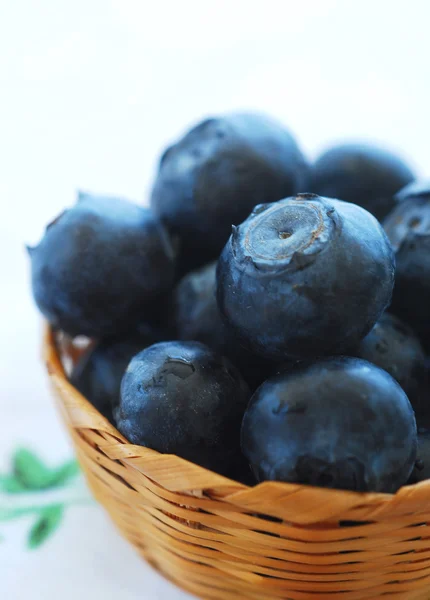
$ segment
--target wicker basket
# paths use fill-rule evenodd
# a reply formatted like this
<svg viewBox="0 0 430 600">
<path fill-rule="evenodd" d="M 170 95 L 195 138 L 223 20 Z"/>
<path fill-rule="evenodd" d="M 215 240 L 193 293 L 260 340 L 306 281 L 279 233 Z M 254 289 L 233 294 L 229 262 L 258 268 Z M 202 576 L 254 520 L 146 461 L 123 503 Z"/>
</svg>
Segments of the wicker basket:
<svg viewBox="0 0 430 600">
<path fill-rule="evenodd" d="M 172 455 L 162 455 L 152 450 L 130 444 L 68 382 L 63 364 L 64 356 L 52 331 L 48 328 L 45 340 L 45 358 L 50 378 L 62 414 L 75 446 L 78 458 L 94 496 L 105 508 L 122 533 L 147 561 L 177 585 L 202 598 L 229 600 L 244 598 L 258 599 L 313 600 L 340 598 L 355 600 L 381 597 L 430 600 L 430 481 L 403 488 L 395 495 L 350 493 L 268 481 L 251 489 Z"/>
</svg>

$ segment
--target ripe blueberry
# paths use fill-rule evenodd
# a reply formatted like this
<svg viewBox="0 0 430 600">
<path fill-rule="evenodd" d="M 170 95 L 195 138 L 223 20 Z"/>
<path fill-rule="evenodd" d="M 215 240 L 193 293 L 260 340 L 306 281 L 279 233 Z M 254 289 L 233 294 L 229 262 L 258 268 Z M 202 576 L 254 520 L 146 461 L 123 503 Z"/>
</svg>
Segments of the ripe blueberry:
<svg viewBox="0 0 430 600">
<path fill-rule="evenodd" d="M 175 274 L 173 251 L 166 233 L 151 211 L 121 199 L 80 194 L 76 205 L 62 213 L 47 229 L 38 247 L 28 249 L 31 258 L 33 294 L 38 307 L 51 324 L 72 335 L 82 334 L 92 337 L 113 336 L 132 328 L 143 316 L 148 317 L 156 307 L 160 297 L 172 287 Z"/>
<path fill-rule="evenodd" d="M 243 453 L 248 459 L 259 481 L 274 480 L 357 491 L 394 492 L 407 481 L 415 464 L 417 449 L 417 434 L 413 410 L 405 393 L 389 374 L 368 362 L 357 358 L 336 357 L 321 360 L 311 365 L 300 365 L 294 370 L 266 381 L 252 397 L 243 419 L 241 441 Z"/>
<path fill-rule="evenodd" d="M 422 430 L 418 429 L 418 446 L 417 461 L 408 483 L 412 484 L 429 479 L 430 479 L 430 430 L 423 429 Z"/>
<path fill-rule="evenodd" d="M 354 203 L 366 209 L 380 220 L 388 214 L 395 204 L 393 195 L 415 178 L 413 173 L 403 161 L 392 153 L 370 145 L 360 144 L 346 144 L 332 148 L 319 157 L 311 171 L 310 180 L 310 190 L 320 195 L 335 198 Z"/>
<path fill-rule="evenodd" d="M 190 270 L 217 258 L 230 234 L 231 226 L 244 220 L 256 204 L 275 201 L 305 189 L 306 163 L 294 139 L 282 125 L 267 117 L 258 114 L 234 113 L 203 121 L 189 131 L 163 154 L 152 191 L 151 206 L 167 226 L 171 233 L 180 237 L 183 252 L 181 260 L 183 271 Z"/>
<path fill-rule="evenodd" d="M 428 379 L 426 361 L 426 356 L 419 340 L 410 327 L 392 315 L 385 312 L 366 337 L 360 343 L 353 354 L 374 364 L 388 372 L 400 385 L 408 397 L 416 414 L 417 422 L 422 418 L 430 419 L 430 391 L 428 385 Z"/>
<path fill-rule="evenodd" d="M 390 302 L 394 279 L 394 259 L 391 247 L 380 225 L 372 215 L 354 204 L 323 198 L 310 194 L 303 194 L 276 203 L 257 206 L 251 216 L 233 232 L 218 261 L 217 278 L 217 297 L 220 310 L 226 321 L 252 350 L 275 360 L 294 359 L 341 353 L 358 343 L 370 330 Z"/>
<path fill-rule="evenodd" d="M 228 360 L 201 343 L 173 341 L 157 343 L 144 350 L 132 359 L 122 380 L 120 404 L 114 414 L 118 429 L 132 443 L 142 445 L 164 453 L 174 454 L 214 471 L 227 475 L 237 471 L 237 465 L 244 461 L 240 451 L 240 428 L 242 419 L 250 394 L 249 389 L 237 370 Z"/>
<path fill-rule="evenodd" d="M 406 187 L 398 196 L 399 201 L 397 205 L 384 221 L 383 225 L 395 252 L 396 260 L 396 280 L 390 311 L 412 326 L 419 336 L 427 351 L 430 351 L 430 182 L 418 182 Z"/>
<path fill-rule="evenodd" d="M 217 352 L 227 357 L 239 370 L 251 389 L 256 389 L 272 372 L 274 368 L 273 362 L 255 354 L 243 347 L 228 326 L 222 320 L 216 301 L 216 263 L 211 263 L 202 268 L 191 272 L 184 277 L 176 288 L 174 295 L 174 309 L 177 337 L 181 340 L 197 341 L 205 344 Z"/>
<path fill-rule="evenodd" d="M 80 359 L 73 370 L 70 380 L 82 395 L 93 404 L 96 409 L 113 424 L 113 410 L 119 403 L 121 381 L 127 367 L 132 358 L 146 347 L 156 342 L 155 336 L 149 334 L 143 335 L 135 335 L 117 339 L 103 340 L 87 351 Z"/>
</svg>

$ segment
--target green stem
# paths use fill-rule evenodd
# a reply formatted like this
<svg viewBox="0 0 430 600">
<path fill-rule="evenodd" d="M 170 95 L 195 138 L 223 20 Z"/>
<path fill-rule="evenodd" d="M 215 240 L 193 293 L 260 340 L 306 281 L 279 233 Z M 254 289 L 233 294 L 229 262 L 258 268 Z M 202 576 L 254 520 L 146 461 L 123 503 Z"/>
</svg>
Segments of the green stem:
<svg viewBox="0 0 430 600">
<path fill-rule="evenodd" d="M 31 514 L 38 514 L 46 508 L 46 504 L 42 504 L 40 505 L 31 505 L 14 508 L 2 507 L 0 504 L 0 522 L 5 522 Z M 86 497 L 84 498 L 75 498 L 68 500 L 67 499 L 62 502 L 65 508 L 72 506 L 92 504 L 92 497 Z"/>
</svg>

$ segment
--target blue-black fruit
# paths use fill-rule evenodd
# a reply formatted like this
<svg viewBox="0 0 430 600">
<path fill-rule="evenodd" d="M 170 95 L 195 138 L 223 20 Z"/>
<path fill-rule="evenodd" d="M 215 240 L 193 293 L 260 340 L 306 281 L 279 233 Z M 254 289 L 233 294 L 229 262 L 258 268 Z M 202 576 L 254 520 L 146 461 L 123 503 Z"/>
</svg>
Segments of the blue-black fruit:
<svg viewBox="0 0 430 600">
<path fill-rule="evenodd" d="M 350 143 L 333 147 L 320 156 L 311 170 L 309 190 L 322 196 L 337 198 L 357 204 L 372 213 L 379 220 L 385 217 L 395 205 L 394 194 L 414 179 L 414 175 L 411 170 L 402 160 L 392 153 L 372 145 Z"/>
<path fill-rule="evenodd" d="M 174 236 L 179 236 L 182 250 L 181 259 L 182 272 L 186 272 L 217 258 L 230 234 L 231 226 L 244 220 L 256 204 L 275 201 L 287 196 L 306 189 L 307 164 L 292 135 L 279 123 L 263 115 L 246 113 L 233 113 L 202 121 L 166 150 L 161 158 L 151 197 L 151 206 Z"/>
<path fill-rule="evenodd" d="M 197 341 L 205 344 L 217 352 L 227 357 L 239 370 L 251 389 L 256 389 L 273 371 L 275 367 L 273 362 L 251 352 L 241 344 L 221 317 L 216 300 L 216 261 L 189 273 L 179 283 L 174 293 L 173 308 L 175 318 L 177 338 L 181 340 Z"/>
<path fill-rule="evenodd" d="M 71 335 L 86 335 L 92 337 L 104 337 L 113 336 L 129 330 L 143 318 L 148 319 L 152 311 L 156 311 L 160 298 L 173 286 L 175 274 L 174 254 L 168 237 L 163 227 L 150 210 L 117 198 L 79 194 L 78 201 L 73 207 L 65 211 L 47 227 L 45 234 L 38 246 L 28 249 L 31 258 L 33 295 L 40 310 L 50 323 Z"/>
<path fill-rule="evenodd" d="M 393 315 L 384 313 L 369 333 L 359 344 L 353 354 L 374 364 L 388 372 L 400 385 L 408 397 L 416 414 L 417 422 L 422 418 L 426 417 L 430 421 L 430 394 L 425 353 L 418 338 L 410 327 Z"/>
<path fill-rule="evenodd" d="M 156 336 L 150 333 L 136 334 L 121 338 L 107 339 L 99 342 L 82 356 L 74 368 L 70 378 L 71 382 L 85 398 L 91 402 L 100 413 L 113 423 L 113 411 L 119 403 L 121 381 L 127 367 L 132 358 L 146 347 L 157 341 Z"/>
<path fill-rule="evenodd" d="M 238 337 L 254 351 L 274 360 L 295 359 L 342 353 L 355 345 L 369 332 L 389 303 L 392 295 L 395 269 L 393 251 L 383 230 L 375 218 L 365 210 L 353 204 L 308 194 L 302 194 L 276 203 L 257 206 L 249 218 L 234 230 L 218 261 L 217 280 L 217 299 L 221 313 Z"/>
<path fill-rule="evenodd" d="M 393 493 L 407 481 L 414 467 L 417 451 L 417 432 L 413 410 L 405 393 L 389 374 L 369 362 L 344 356 L 319 360 L 311 365 L 297 366 L 294 370 L 266 381 L 252 397 L 244 417 L 241 435 L 242 451 L 249 461 L 259 481 L 273 480 L 356 491 L 369 491 Z"/>
<path fill-rule="evenodd" d="M 412 184 L 399 193 L 397 205 L 384 221 L 384 228 L 394 249 L 396 258 L 396 278 L 392 302 L 390 311 L 409 324 L 415 331 L 428 352 L 430 348 L 430 182 L 423 181 Z"/>
<path fill-rule="evenodd" d="M 430 430 L 426 429 L 418 429 L 418 444 L 417 461 L 408 483 L 413 484 L 430 479 Z"/>
<path fill-rule="evenodd" d="M 163 453 L 175 454 L 190 461 L 222 474 L 237 476 L 238 465 L 243 465 L 243 457 L 240 451 L 240 426 L 250 394 L 248 387 L 237 370 L 228 360 L 201 343 L 173 341 L 154 344 L 134 357 L 128 366 L 121 385 L 121 402 L 114 414 L 118 429 L 131 443 L 145 446 Z"/>
</svg>

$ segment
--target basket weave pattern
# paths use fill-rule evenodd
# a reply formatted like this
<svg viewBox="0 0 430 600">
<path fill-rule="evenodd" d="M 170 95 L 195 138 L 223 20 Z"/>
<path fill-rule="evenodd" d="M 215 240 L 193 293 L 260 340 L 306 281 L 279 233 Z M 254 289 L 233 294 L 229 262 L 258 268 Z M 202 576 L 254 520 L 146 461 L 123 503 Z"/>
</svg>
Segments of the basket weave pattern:
<svg viewBox="0 0 430 600">
<path fill-rule="evenodd" d="M 78 458 L 94 496 L 105 508 L 121 532 L 147 561 L 176 584 L 201 598 L 219 600 L 255 599 L 312 600 L 343 598 L 350 600 L 378 598 L 430 599 L 430 481 L 403 488 L 395 495 L 350 493 L 268 481 L 251 489 L 172 455 L 162 455 L 149 449 L 132 445 L 93 408 L 68 382 L 54 334 L 48 328 L 45 340 L 45 358 L 50 378 L 63 418 L 72 438 Z"/>
</svg>

